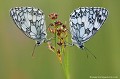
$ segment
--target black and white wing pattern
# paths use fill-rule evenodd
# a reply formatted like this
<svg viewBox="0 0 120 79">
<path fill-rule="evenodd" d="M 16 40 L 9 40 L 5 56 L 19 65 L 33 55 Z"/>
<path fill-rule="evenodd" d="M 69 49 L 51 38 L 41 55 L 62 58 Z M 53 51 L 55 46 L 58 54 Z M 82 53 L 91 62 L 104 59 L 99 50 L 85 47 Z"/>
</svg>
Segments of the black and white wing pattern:
<svg viewBox="0 0 120 79">
<path fill-rule="evenodd" d="M 88 41 L 95 33 L 96 35 L 96 32 L 100 29 L 102 25 L 105 21 L 108 15 L 108 10 L 104 9 L 106 8 L 96 7 L 80 7 L 82 8 L 75 9 L 70 15 L 70 31 L 72 36 L 72 40 L 73 44 L 75 44 L 77 47 L 84 48 L 84 42 Z"/>
<path fill-rule="evenodd" d="M 30 38 L 34 39 L 35 41 L 36 39 L 37 44 L 41 44 L 45 40 L 47 35 L 46 30 L 45 19 L 45 15 L 44 15 L 42 10 L 32 7 L 14 7 L 16 8 L 12 8 L 10 11 L 10 15 L 17 26 L 24 34 Z"/>
</svg>

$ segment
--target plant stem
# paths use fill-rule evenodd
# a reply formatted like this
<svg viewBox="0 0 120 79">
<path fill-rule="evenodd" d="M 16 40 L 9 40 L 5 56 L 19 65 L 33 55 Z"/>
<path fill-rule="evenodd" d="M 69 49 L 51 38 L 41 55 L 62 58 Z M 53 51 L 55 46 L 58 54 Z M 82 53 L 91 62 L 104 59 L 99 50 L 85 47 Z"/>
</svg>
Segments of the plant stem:
<svg viewBox="0 0 120 79">
<path fill-rule="evenodd" d="M 66 52 L 65 55 L 64 59 L 65 57 L 64 61 L 65 69 L 66 78 L 69 79 L 70 79 L 69 70 L 69 60 L 68 62 L 69 59 L 68 52 Z"/>
<path fill-rule="evenodd" d="M 55 27 L 55 52 L 57 55 L 57 37 L 56 26 Z"/>
<path fill-rule="evenodd" d="M 69 66 L 69 54 L 68 50 L 65 50 L 64 55 L 64 72 L 65 70 L 66 79 L 70 79 Z M 66 38 L 66 41 L 68 41 L 68 38 Z"/>
</svg>

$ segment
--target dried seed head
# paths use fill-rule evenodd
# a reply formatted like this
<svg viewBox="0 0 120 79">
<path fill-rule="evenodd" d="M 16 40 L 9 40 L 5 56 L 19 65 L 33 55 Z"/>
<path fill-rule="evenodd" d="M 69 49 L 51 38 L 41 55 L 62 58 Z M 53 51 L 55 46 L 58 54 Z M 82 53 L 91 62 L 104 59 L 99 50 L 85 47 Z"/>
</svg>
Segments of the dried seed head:
<svg viewBox="0 0 120 79">
<path fill-rule="evenodd" d="M 60 53 L 60 49 L 57 50 L 57 55 L 60 62 L 61 64 L 62 62 L 62 57 Z"/>
<path fill-rule="evenodd" d="M 61 34 L 61 29 L 57 29 L 57 35 L 60 36 Z"/>
<path fill-rule="evenodd" d="M 63 24 L 62 26 L 64 30 L 66 27 L 67 26 Z"/>
<path fill-rule="evenodd" d="M 54 24 L 55 22 L 55 26 L 59 26 L 63 24 L 62 23 L 61 21 L 55 21 Z"/>
<path fill-rule="evenodd" d="M 51 33 L 55 33 L 55 29 L 49 28 L 48 27 L 48 31 Z"/>
<path fill-rule="evenodd" d="M 60 54 L 60 49 L 58 49 L 57 52 L 57 54 Z"/>
<path fill-rule="evenodd" d="M 60 46 L 64 43 L 61 42 L 56 43 Z"/>
<path fill-rule="evenodd" d="M 57 13 L 51 13 L 50 15 L 49 13 L 49 18 L 53 20 L 57 19 L 58 15 Z"/>
<path fill-rule="evenodd" d="M 52 23 L 50 23 L 49 26 L 54 26 L 54 24 Z"/>
<path fill-rule="evenodd" d="M 48 44 L 48 49 L 52 51 L 53 53 L 55 51 L 55 47 L 51 46 L 51 43 L 50 42 L 46 43 Z"/>
<path fill-rule="evenodd" d="M 51 43 L 48 43 L 48 47 L 51 51 L 55 52 L 60 62 L 61 64 L 62 62 L 62 52 L 64 52 L 60 50 L 63 50 L 66 46 L 65 42 L 66 44 L 66 38 L 68 33 L 67 32 L 68 30 L 66 26 L 66 22 L 64 25 L 60 20 L 57 20 L 58 16 L 56 13 L 51 13 L 49 16 L 50 19 L 54 21 L 55 22 L 50 23 L 48 29 L 50 32 L 50 33 L 54 33 L 55 37 L 55 44 L 56 42 L 55 46 L 52 46 Z M 57 42 L 56 40 L 57 38 Z"/>
<path fill-rule="evenodd" d="M 54 30 L 53 28 L 52 33 L 55 33 L 55 29 Z"/>
<path fill-rule="evenodd" d="M 50 28 L 48 28 L 48 31 L 52 32 L 52 29 Z"/>
</svg>

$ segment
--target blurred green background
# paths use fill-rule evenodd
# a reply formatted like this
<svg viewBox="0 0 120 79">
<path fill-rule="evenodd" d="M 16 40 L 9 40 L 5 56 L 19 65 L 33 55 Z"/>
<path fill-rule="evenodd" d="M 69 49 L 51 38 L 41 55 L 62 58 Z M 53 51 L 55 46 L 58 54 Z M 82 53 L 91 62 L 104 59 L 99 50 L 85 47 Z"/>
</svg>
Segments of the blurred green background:
<svg viewBox="0 0 120 79">
<path fill-rule="evenodd" d="M 49 13 L 55 12 L 59 14 L 59 19 L 63 22 L 67 21 L 67 25 L 69 29 L 69 16 L 71 12 L 75 9 L 79 7 L 85 6 L 100 7 L 104 7 L 109 10 L 109 15 L 104 25 L 103 26 L 92 39 L 85 43 L 85 45 L 88 49 L 92 51 L 92 53 L 97 57 L 96 61 L 88 52 L 90 58 L 86 58 L 86 56 L 85 51 L 78 48 L 76 46 L 72 47 L 68 47 L 69 59 L 69 61 L 70 79 L 90 79 L 90 76 L 115 76 L 119 77 L 116 79 L 120 79 L 120 8 L 120 0 L 0 0 L 0 79 L 65 79 L 65 76 L 62 68 L 55 54 L 48 50 L 47 48 L 47 44 L 43 44 L 35 49 L 35 58 L 32 58 L 31 54 L 34 46 L 35 42 L 24 35 L 16 26 L 9 15 L 9 12 L 10 8 L 14 7 L 25 6 L 31 6 L 42 9 L 44 12 L 46 16 L 46 23 L 47 27 L 50 22 L 47 16 L 48 16 Z M 70 38 L 69 36 L 69 41 L 71 42 Z"/>
</svg>

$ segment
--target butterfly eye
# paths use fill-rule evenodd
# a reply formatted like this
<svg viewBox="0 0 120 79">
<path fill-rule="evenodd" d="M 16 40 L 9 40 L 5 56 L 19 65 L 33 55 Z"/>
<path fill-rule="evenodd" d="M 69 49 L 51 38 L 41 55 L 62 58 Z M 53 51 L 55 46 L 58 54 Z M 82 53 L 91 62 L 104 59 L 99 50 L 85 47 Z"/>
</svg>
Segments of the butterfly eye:
<svg viewBox="0 0 120 79">
<path fill-rule="evenodd" d="M 36 44 L 39 45 L 40 45 L 40 42 L 38 40 Z"/>
<path fill-rule="evenodd" d="M 78 46 L 83 49 L 84 49 L 84 46 L 82 45 Z"/>
</svg>

